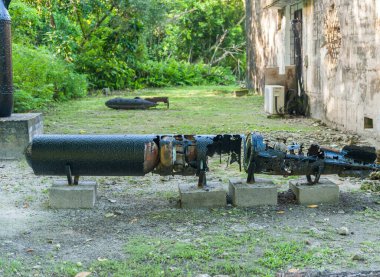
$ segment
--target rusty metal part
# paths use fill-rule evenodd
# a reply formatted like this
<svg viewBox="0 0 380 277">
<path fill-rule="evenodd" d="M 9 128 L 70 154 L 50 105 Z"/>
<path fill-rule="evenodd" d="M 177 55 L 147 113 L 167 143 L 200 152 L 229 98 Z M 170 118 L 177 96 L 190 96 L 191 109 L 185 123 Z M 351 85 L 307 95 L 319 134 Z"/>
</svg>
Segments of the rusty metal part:
<svg viewBox="0 0 380 277">
<path fill-rule="evenodd" d="M 144 100 L 152 102 L 157 104 L 157 103 L 161 102 L 166 104 L 168 109 L 169 109 L 169 98 L 167 97 L 151 97 L 147 98 L 144 98 Z"/>
<path fill-rule="evenodd" d="M 127 110 L 144 109 L 149 109 L 149 108 L 157 106 L 157 103 L 151 102 L 141 98 L 137 97 L 133 99 L 123 98 L 118 97 L 107 101 L 105 104 L 108 107 L 114 109 L 123 109 Z"/>
<path fill-rule="evenodd" d="M 9 5 L 10 1 L 0 0 L 0 117 L 7 117 L 11 116 L 13 108 L 13 81 L 12 62 L 11 39 L 11 19 L 7 9 Z"/>
<path fill-rule="evenodd" d="M 289 176 L 296 175 L 306 175 L 309 184 L 314 184 L 318 182 L 321 175 L 326 174 L 337 174 L 341 176 L 367 177 L 372 171 L 380 171 L 380 166 L 375 164 L 376 157 L 374 148 L 356 146 L 345 147 L 340 151 L 333 150 L 321 147 L 316 144 L 311 145 L 306 156 L 303 154 L 302 145 L 290 145 L 285 152 L 282 145 L 281 149 L 275 146 L 271 148 L 268 143 L 265 143 L 262 136 L 257 133 L 252 133 L 247 136 L 244 146 L 244 167 L 248 175 L 247 180 L 248 184 L 254 182 L 254 173 Z"/>
<path fill-rule="evenodd" d="M 158 164 L 160 159 L 159 158 L 159 150 L 158 146 L 154 141 L 150 141 L 145 143 L 144 158 L 144 172 L 147 173 L 153 171 L 154 169 Z"/>
</svg>

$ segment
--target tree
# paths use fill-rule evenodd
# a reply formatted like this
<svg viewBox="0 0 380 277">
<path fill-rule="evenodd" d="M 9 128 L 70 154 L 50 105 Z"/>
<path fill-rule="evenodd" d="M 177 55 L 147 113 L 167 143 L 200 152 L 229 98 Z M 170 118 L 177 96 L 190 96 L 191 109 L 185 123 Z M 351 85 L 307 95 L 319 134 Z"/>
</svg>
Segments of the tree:
<svg viewBox="0 0 380 277">
<path fill-rule="evenodd" d="M 256 92 L 263 94 L 265 86 L 264 70 L 265 62 L 262 57 L 258 52 L 260 47 L 264 47 L 262 35 L 261 22 L 261 0 L 245 0 L 246 4 L 246 27 L 247 49 L 247 65 L 246 78 L 247 88 Z"/>
</svg>

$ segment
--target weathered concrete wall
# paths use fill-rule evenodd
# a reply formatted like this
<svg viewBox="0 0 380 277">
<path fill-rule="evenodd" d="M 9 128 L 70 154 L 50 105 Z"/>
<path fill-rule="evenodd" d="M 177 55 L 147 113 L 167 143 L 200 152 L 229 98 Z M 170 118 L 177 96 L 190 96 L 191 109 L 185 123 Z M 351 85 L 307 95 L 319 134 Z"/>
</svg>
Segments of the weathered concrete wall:
<svg viewBox="0 0 380 277">
<path fill-rule="evenodd" d="M 309 66 L 305 68 L 307 92 L 315 104 L 311 106 L 312 116 L 328 120 L 346 129 L 351 130 L 377 138 L 380 144 L 380 18 L 377 7 L 379 0 L 317 0 L 307 1 L 304 7 L 305 20 L 304 25 L 306 29 L 303 40 L 306 44 L 305 50 L 305 56 L 310 61 Z M 373 127 L 366 129 L 364 122 L 365 117 L 372 119 Z"/>
<path fill-rule="evenodd" d="M 10 117 L 0 118 L 0 160 L 15 159 L 22 159 L 24 156 L 24 150 L 34 137 L 43 133 L 43 122 L 41 114 L 33 113 L 27 114 L 14 114 Z"/>
<path fill-rule="evenodd" d="M 304 74 L 305 88 L 310 100 L 311 115 L 316 118 L 323 119 L 346 129 L 370 136 L 380 144 L 380 0 L 303 0 L 303 41 Z M 263 58 L 257 59 L 258 67 L 261 71 L 267 67 L 278 67 L 281 73 L 289 62 L 289 44 L 290 22 L 289 5 L 279 13 L 277 7 L 265 8 L 269 0 L 263 0 L 260 14 L 253 24 L 261 25 L 261 37 L 256 39 L 258 49 L 256 53 Z M 371 119 L 374 128 L 365 128 L 364 118 L 368 118 L 366 126 L 369 127 Z M 290 0 L 281 2 L 294 3 L 295 1 Z"/>
</svg>

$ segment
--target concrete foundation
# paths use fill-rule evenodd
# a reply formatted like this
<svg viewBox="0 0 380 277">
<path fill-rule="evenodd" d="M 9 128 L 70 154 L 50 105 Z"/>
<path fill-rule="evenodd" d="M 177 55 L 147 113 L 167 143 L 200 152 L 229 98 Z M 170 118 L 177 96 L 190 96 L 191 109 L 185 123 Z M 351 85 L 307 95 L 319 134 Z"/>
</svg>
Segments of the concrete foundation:
<svg viewBox="0 0 380 277">
<path fill-rule="evenodd" d="M 24 151 L 26 147 L 32 139 L 35 136 L 43 133 L 43 124 L 42 115 L 38 113 L 31 113 L 27 114 L 14 114 L 10 117 L 4 118 L 0 118 L 0 159 L 20 159 L 24 157 Z"/>
<path fill-rule="evenodd" d="M 203 188 L 198 188 L 197 185 L 189 185 L 183 184 L 179 185 L 179 191 L 181 204 L 181 208 L 191 209 L 194 208 L 205 208 L 222 207 L 227 205 L 227 194 L 220 183 L 208 183 L 207 187 Z"/>
<path fill-rule="evenodd" d="M 289 183 L 289 187 L 293 192 L 296 196 L 297 202 L 303 205 L 315 204 L 326 203 L 335 203 L 339 202 L 339 186 L 328 179 L 325 178 L 321 178 L 319 183 L 314 185 L 308 185 L 305 179 L 290 181 Z"/>
<path fill-rule="evenodd" d="M 53 185 L 49 190 L 49 203 L 51 208 L 62 209 L 90 209 L 94 207 L 96 200 L 97 190 L 97 186 L 96 182 L 89 182 L 83 181 L 76 185 L 69 186 L 66 181 L 56 181 Z"/>
<path fill-rule="evenodd" d="M 229 195 L 232 200 L 233 206 L 244 207 L 249 207 L 261 205 L 277 205 L 277 201 L 278 197 L 277 188 L 271 180 L 261 179 L 257 179 L 255 184 L 247 184 L 245 180 L 241 179 L 230 179 L 229 186 Z"/>
</svg>

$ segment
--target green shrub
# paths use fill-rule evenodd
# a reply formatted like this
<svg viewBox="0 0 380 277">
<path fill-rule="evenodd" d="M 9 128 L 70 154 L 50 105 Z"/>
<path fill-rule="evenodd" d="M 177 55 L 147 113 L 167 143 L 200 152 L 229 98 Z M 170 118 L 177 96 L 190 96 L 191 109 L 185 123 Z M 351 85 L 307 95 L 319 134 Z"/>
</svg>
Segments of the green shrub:
<svg viewBox="0 0 380 277">
<path fill-rule="evenodd" d="M 39 31 L 42 27 L 42 23 L 36 9 L 23 2 L 19 0 L 15 0 L 11 2 L 10 9 L 10 13 L 12 17 L 12 34 L 13 40 L 17 42 L 21 42 L 24 44 L 34 44 L 38 41 L 39 35 Z"/>
<path fill-rule="evenodd" d="M 95 51 L 90 51 L 80 56 L 76 62 L 78 71 L 82 72 L 87 74 L 90 85 L 92 89 L 101 88 L 105 88 L 122 89 L 130 87 L 134 87 L 133 83 L 135 74 L 134 70 L 129 67 L 124 61 L 120 60 L 115 57 L 109 58 L 102 57 Z"/>
<path fill-rule="evenodd" d="M 43 48 L 37 48 L 31 49 L 24 45 L 14 44 L 13 49 L 14 82 L 15 88 L 15 112 L 22 112 L 39 109 L 52 101 L 61 101 L 85 96 L 87 91 L 87 81 L 85 75 L 81 75 L 74 72 L 74 67 L 51 53 L 47 50 Z"/>
<path fill-rule="evenodd" d="M 205 84 L 222 85 L 233 84 L 236 80 L 232 73 L 229 69 L 221 67 L 213 67 L 201 63 L 193 64 L 187 62 L 171 60 L 161 62 L 153 61 L 148 61 L 144 63 L 139 63 L 136 68 L 137 78 L 135 85 L 138 87 L 144 86 L 151 87 L 177 86 L 188 85 L 201 85 Z"/>
</svg>

